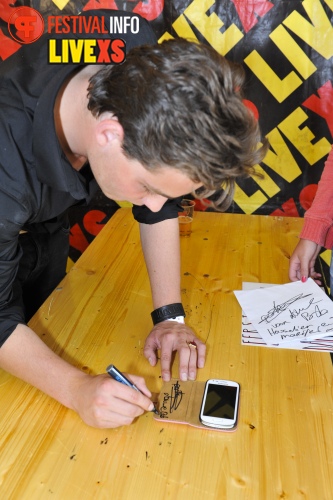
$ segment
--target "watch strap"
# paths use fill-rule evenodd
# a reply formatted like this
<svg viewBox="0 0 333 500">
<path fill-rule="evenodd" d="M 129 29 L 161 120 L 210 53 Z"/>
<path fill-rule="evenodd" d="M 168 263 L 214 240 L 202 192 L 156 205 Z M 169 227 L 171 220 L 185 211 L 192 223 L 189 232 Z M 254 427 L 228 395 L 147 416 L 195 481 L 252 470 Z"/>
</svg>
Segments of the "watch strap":
<svg viewBox="0 0 333 500">
<path fill-rule="evenodd" d="M 166 305 L 156 309 L 151 313 L 152 320 L 154 325 L 155 325 L 163 321 L 181 316 L 185 317 L 185 312 L 183 307 L 181 303 L 174 303 L 172 304 Z"/>
</svg>

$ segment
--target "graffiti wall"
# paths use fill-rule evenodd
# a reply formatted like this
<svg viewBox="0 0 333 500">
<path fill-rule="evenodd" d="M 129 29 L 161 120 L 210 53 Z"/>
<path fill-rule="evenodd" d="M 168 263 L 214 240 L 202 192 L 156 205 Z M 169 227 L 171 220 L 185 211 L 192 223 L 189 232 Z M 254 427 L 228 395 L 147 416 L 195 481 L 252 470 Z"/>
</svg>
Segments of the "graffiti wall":
<svg viewBox="0 0 333 500">
<path fill-rule="evenodd" d="M 41 13 L 47 26 L 49 16 L 77 15 L 83 10 L 105 8 L 122 9 L 140 14 L 150 21 L 159 39 L 179 36 L 207 43 L 231 60 L 242 63 L 247 75 L 245 94 L 247 104 L 257 116 L 263 133 L 270 140 L 270 149 L 262 164 L 256 168 L 265 176 L 261 179 L 256 177 L 238 183 L 234 202 L 229 211 L 240 213 L 291 216 L 303 216 L 305 211 L 311 204 L 332 141 L 333 129 L 333 90 L 332 85 L 333 27 L 333 0 L 152 0 L 133 1 L 117 0 L 18 0 L 14 3 L 10 0 L 0 0 L 0 58 L 4 59 L 20 48 L 21 44 L 11 36 L 9 29 L 12 10 L 22 6 L 31 6 Z M 117 204 L 105 199 L 101 193 L 90 209 L 72 211 L 71 258 L 76 259 L 117 208 Z M 322 259 L 329 261 L 326 253 Z"/>
</svg>

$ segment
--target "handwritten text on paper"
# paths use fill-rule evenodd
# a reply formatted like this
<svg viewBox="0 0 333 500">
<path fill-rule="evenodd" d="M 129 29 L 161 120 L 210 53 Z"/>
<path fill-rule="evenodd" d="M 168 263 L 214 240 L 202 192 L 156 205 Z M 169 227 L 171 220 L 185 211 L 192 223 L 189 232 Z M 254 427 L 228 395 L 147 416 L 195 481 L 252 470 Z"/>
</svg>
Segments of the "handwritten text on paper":
<svg viewBox="0 0 333 500">
<path fill-rule="evenodd" d="M 269 345 L 297 340 L 320 338 L 330 335 L 333 330 L 333 303 L 312 279 L 308 279 L 306 283 L 296 282 L 256 290 L 240 291 L 235 291 L 235 295 L 247 317 L 263 339 Z"/>
</svg>

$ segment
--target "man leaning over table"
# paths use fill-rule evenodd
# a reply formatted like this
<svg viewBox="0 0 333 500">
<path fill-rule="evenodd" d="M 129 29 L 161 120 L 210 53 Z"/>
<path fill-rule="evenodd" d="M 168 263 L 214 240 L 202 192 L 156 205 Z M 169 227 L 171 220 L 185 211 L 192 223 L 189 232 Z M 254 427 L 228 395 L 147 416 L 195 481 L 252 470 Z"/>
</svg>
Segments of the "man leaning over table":
<svg viewBox="0 0 333 500">
<path fill-rule="evenodd" d="M 259 133 L 256 121 L 243 105 L 240 91 L 243 75 L 238 67 L 233 67 L 210 47 L 175 39 L 157 46 L 153 32 L 145 20 L 140 19 L 140 33 L 123 35 L 128 52 L 122 65 L 51 65 L 47 61 L 47 34 L 36 42 L 25 46 L 0 65 L 0 308 L 0 367 L 33 385 L 78 413 L 87 424 L 97 427 L 115 427 L 131 423 L 135 417 L 152 408 L 151 395 L 142 378 L 129 376 L 143 394 L 116 382 L 105 374 L 90 376 L 59 358 L 25 323 L 64 276 L 68 247 L 67 209 L 73 205 L 88 203 L 98 185 L 108 198 L 132 202 L 134 216 L 140 224 L 141 240 L 150 279 L 156 324 L 146 339 L 144 354 L 153 367 L 157 362 L 157 350 L 160 350 L 162 378 L 169 380 L 172 351 L 178 351 L 180 379 L 195 379 L 197 367 L 204 367 L 205 346 L 184 322 L 180 293 L 180 266 L 177 198 L 190 192 L 203 196 L 225 188 L 215 205 L 230 204 L 235 178 L 248 176 L 263 156 L 266 146 L 258 150 Z M 86 12 L 82 15 L 104 16 L 107 23 L 110 16 L 121 16 L 126 13 L 99 10 Z M 174 310 L 177 317 L 171 320 L 163 307 L 178 303 Z M 189 349 L 188 342 L 195 342 L 197 349 Z"/>
</svg>

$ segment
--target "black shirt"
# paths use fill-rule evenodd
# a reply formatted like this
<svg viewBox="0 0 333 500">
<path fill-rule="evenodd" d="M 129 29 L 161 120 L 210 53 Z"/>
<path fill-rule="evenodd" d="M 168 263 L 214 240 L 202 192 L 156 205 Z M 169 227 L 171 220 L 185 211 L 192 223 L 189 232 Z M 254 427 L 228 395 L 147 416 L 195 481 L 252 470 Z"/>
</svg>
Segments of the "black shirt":
<svg viewBox="0 0 333 500">
<path fill-rule="evenodd" d="M 48 64 L 48 39 L 55 36 L 45 34 L 36 42 L 24 47 L 0 64 L 0 346 L 20 323 L 25 323 L 23 305 L 13 300 L 13 285 L 21 256 L 18 240 L 20 230 L 43 230 L 51 232 L 59 228 L 64 213 L 72 206 L 79 203 L 88 203 L 97 189 L 96 181 L 75 170 L 68 161 L 61 148 L 56 135 L 53 111 L 56 96 L 64 80 L 79 67 L 73 64 Z M 178 217 L 176 201 L 169 200 L 158 213 L 153 213 L 146 206 L 133 208 L 134 217 L 140 222 L 151 224 L 170 218 Z M 140 28 L 137 34 L 126 33 L 120 36 L 126 41 L 126 53 L 135 46 L 150 43 L 156 43 L 155 35 L 147 22 L 140 17 Z M 109 16 L 133 15 L 128 12 L 96 10 L 84 12 L 83 16 L 103 16 L 108 33 L 100 36 L 105 38 L 112 37 L 109 33 Z M 89 38 L 97 35 L 70 34 L 65 38 Z"/>
</svg>

